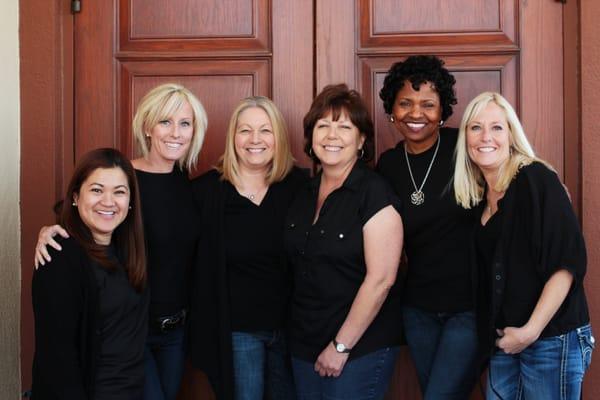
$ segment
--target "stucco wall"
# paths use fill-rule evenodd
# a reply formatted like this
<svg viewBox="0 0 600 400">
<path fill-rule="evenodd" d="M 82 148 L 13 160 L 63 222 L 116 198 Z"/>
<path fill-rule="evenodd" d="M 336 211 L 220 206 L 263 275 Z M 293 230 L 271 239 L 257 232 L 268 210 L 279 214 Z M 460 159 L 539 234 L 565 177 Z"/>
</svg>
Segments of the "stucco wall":
<svg viewBox="0 0 600 400">
<path fill-rule="evenodd" d="M 0 5 L 0 53 L 2 57 L 0 64 L 0 143 L 0 399 L 20 399 L 20 335 L 19 330 L 20 322 L 20 232 L 19 197 L 19 158 L 20 154 L 19 91 L 18 0 L 1 0 Z"/>
<path fill-rule="evenodd" d="M 582 216 L 583 226 L 588 252 L 588 278 L 586 284 L 586 291 L 593 315 L 600 316 L 600 272 L 600 235 L 600 39 L 600 2 L 596 0 L 581 0 L 580 5 L 581 31 L 581 82 L 582 170 Z M 600 399 L 600 347 L 596 347 L 595 359 L 586 379 L 584 394 L 586 399 Z M 597 340 L 600 340 L 600 317 L 592 320 Z"/>
</svg>

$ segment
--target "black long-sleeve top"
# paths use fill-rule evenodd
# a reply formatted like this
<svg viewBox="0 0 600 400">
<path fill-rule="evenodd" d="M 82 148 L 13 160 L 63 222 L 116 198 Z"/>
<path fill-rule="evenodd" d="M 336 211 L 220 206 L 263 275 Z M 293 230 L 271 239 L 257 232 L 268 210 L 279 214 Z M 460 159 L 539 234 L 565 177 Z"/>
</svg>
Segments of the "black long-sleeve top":
<svg viewBox="0 0 600 400">
<path fill-rule="evenodd" d="M 220 179 L 218 171 L 212 170 L 193 180 L 192 185 L 195 200 L 199 210 L 202 229 L 198 243 L 197 261 L 192 276 L 192 289 L 190 298 L 189 331 L 188 339 L 191 361 L 193 366 L 202 370 L 207 374 L 219 400 L 230 400 L 234 398 L 233 383 L 233 363 L 231 334 L 236 324 L 251 325 L 253 329 L 261 330 L 257 323 L 267 323 L 263 328 L 270 329 L 275 321 L 280 327 L 284 323 L 281 314 L 267 321 L 260 315 L 263 310 L 255 310 L 258 315 L 255 321 L 231 321 L 239 316 L 239 309 L 231 310 L 230 274 L 240 273 L 238 267 L 249 268 L 254 261 L 248 261 L 230 271 L 229 237 L 227 231 L 235 228 L 231 224 L 237 218 L 232 218 L 236 203 L 243 200 L 236 198 L 234 203 L 227 203 L 232 189 L 231 184 Z M 298 187 L 308 179 L 307 174 L 299 168 L 294 168 L 282 181 L 271 185 L 265 201 L 269 203 L 270 227 L 279 231 L 269 233 L 266 242 L 274 235 L 283 235 L 284 220 L 290 203 Z M 248 302 L 254 304 L 275 294 L 283 303 L 287 303 L 289 296 L 289 283 L 285 283 L 285 291 L 274 287 L 272 293 L 261 294 L 252 288 L 248 288 L 242 293 L 236 293 L 234 301 L 239 305 L 244 301 L 242 296 L 248 296 Z M 281 245 L 279 260 L 271 277 L 280 282 L 281 271 L 287 269 L 284 250 Z M 240 282 L 239 277 L 232 278 L 234 282 Z M 238 254 L 234 258 L 238 260 L 243 258 Z M 279 304 L 270 309 L 280 309 Z M 237 240 L 236 235 L 232 235 L 233 240 Z M 240 227 L 244 230 L 249 227 Z"/>
<path fill-rule="evenodd" d="M 49 250 L 53 260 L 51 264 L 35 271 L 32 284 L 32 297 L 35 325 L 35 352 L 33 366 L 33 380 L 32 393 L 35 400 L 71 400 L 94 399 L 97 393 L 104 392 L 105 387 L 97 388 L 98 368 L 107 343 L 105 342 L 106 326 L 102 316 L 103 293 L 95 269 L 100 268 L 85 253 L 82 247 L 73 238 L 61 239 L 62 251 Z M 127 380 L 128 390 L 121 399 L 134 399 L 141 394 L 143 387 L 143 352 L 145 341 L 147 322 L 148 297 L 146 289 L 142 294 L 130 293 L 135 304 L 129 310 L 136 310 L 128 316 L 141 328 L 133 332 L 123 332 L 120 326 L 111 327 L 112 338 L 124 342 L 133 358 L 114 360 L 126 375 L 117 378 Z M 103 383 L 113 385 L 115 381 Z M 112 280 L 108 284 L 112 287 Z"/>
<path fill-rule="evenodd" d="M 491 248 L 479 242 L 479 253 L 493 249 L 492 257 L 477 257 L 477 240 L 472 253 L 474 260 L 479 260 L 479 279 L 478 314 L 481 342 L 487 352 L 494 348 L 495 329 L 508 326 L 521 327 L 528 321 L 539 299 L 545 284 L 556 271 L 566 268 L 574 277 L 570 291 L 560 307 L 543 331 L 540 337 L 557 336 L 589 322 L 588 308 L 583 286 L 583 280 L 586 270 L 586 253 L 584 240 L 570 201 L 556 174 L 541 163 L 535 162 L 527 166 L 522 167 L 509 186 L 503 198 L 498 203 L 499 231 L 497 243 Z M 486 258 L 492 262 L 481 266 L 481 260 Z"/>
<path fill-rule="evenodd" d="M 199 230 L 198 212 L 193 201 L 190 181 L 186 172 L 175 166 L 170 173 L 154 173 L 136 170 L 139 187 L 147 253 L 148 282 L 150 289 L 150 317 L 154 318 L 176 314 L 188 305 L 189 272 L 194 260 Z"/>
</svg>

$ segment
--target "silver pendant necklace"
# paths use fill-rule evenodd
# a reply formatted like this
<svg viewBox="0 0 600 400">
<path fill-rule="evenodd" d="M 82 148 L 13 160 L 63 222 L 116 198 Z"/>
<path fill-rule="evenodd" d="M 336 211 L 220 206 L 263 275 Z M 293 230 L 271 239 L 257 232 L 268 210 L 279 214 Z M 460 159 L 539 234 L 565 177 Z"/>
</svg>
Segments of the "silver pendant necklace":
<svg viewBox="0 0 600 400">
<path fill-rule="evenodd" d="M 435 150 L 424 178 L 422 184 L 418 188 L 415 182 L 411 168 L 406 147 L 406 141 L 404 144 L 404 152 L 407 165 L 410 176 L 413 186 L 415 190 L 411 195 L 411 203 L 417 206 L 423 204 L 425 200 L 425 196 L 422 190 L 425 184 L 434 162 L 440 145 L 441 137 L 438 133 L 438 138 Z"/>
</svg>

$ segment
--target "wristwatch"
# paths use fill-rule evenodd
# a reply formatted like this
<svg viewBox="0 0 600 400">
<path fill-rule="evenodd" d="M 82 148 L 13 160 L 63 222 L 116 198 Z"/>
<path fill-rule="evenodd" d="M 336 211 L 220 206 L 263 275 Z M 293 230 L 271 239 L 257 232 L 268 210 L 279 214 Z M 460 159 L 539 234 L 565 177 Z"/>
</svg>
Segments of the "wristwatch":
<svg viewBox="0 0 600 400">
<path fill-rule="evenodd" d="M 350 353 L 351 349 L 346 346 L 345 344 L 337 342 L 335 338 L 332 341 L 333 344 L 336 351 L 336 352 L 341 353 Z"/>
</svg>

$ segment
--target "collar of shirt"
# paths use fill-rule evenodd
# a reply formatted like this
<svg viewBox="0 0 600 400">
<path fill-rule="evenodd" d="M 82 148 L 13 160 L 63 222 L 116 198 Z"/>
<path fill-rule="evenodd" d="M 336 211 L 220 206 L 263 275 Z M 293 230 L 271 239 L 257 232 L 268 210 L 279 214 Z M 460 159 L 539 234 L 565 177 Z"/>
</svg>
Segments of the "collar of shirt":
<svg viewBox="0 0 600 400">
<path fill-rule="evenodd" d="M 348 176 L 344 181 L 340 188 L 346 188 L 355 191 L 359 190 L 360 184 L 365 174 L 366 169 L 368 168 L 366 164 L 360 160 L 357 160 Z M 310 180 L 309 185 L 312 191 L 318 191 L 322 175 L 322 171 L 312 179 Z"/>
</svg>

